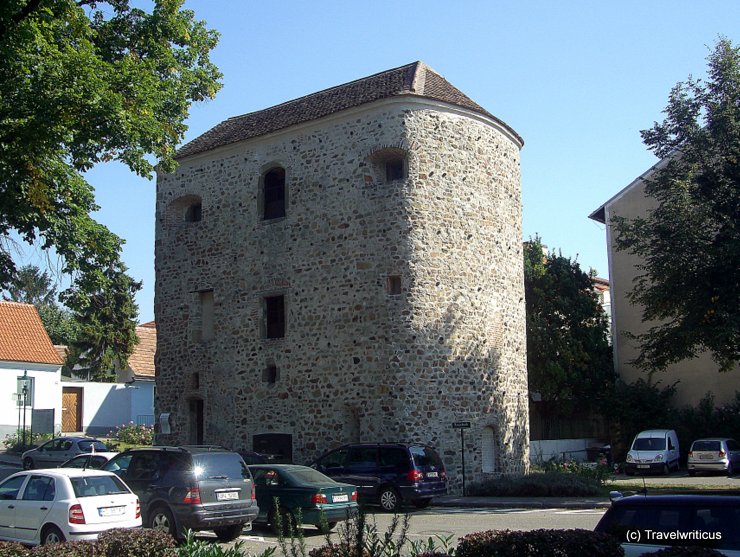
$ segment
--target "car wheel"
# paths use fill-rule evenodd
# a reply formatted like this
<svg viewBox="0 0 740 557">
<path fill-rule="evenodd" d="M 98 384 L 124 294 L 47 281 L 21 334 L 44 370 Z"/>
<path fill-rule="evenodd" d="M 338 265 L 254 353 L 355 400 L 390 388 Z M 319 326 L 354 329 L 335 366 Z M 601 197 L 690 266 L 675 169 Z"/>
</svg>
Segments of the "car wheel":
<svg viewBox="0 0 740 557">
<path fill-rule="evenodd" d="M 625 475 L 628 476 L 632 476 L 634 475 L 634 471 L 627 469 L 625 469 Z"/>
<path fill-rule="evenodd" d="M 336 526 L 338 522 L 323 522 L 325 523 L 317 524 L 316 526 L 319 531 L 323 534 L 327 534 L 333 530 Z"/>
<path fill-rule="evenodd" d="M 237 524 L 235 525 L 217 528 L 214 528 L 214 532 L 218 538 L 222 542 L 227 542 L 232 541 L 238 538 L 241 534 L 244 528 L 244 524 Z"/>
<path fill-rule="evenodd" d="M 664 464 L 662 470 L 663 475 L 669 475 L 670 471 L 669 465 L 668 464 Z"/>
<path fill-rule="evenodd" d="M 424 499 L 420 499 L 413 501 L 413 505 L 418 509 L 424 509 L 428 507 L 431 503 L 431 499 L 430 498 L 426 498 Z"/>
<path fill-rule="evenodd" d="M 734 469 L 732 463 L 733 462 L 729 462 L 727 468 L 727 476 L 730 477 L 734 475 Z"/>
<path fill-rule="evenodd" d="M 59 543 L 63 543 L 67 540 L 60 530 L 56 526 L 52 525 L 47 525 L 42 529 L 40 542 L 42 546 L 43 545 Z"/>
<path fill-rule="evenodd" d="M 32 458 L 31 457 L 27 457 L 23 459 L 23 469 L 26 470 L 30 470 L 34 468 L 34 463 Z"/>
<path fill-rule="evenodd" d="M 157 507 L 151 512 L 148 523 L 150 528 L 168 533 L 176 539 L 178 539 L 176 527 L 172 513 L 166 507 Z"/>
<path fill-rule="evenodd" d="M 393 488 L 387 487 L 382 489 L 379 498 L 380 505 L 382 509 L 388 512 L 395 512 L 398 508 L 400 504 L 400 500 L 398 494 Z"/>
<path fill-rule="evenodd" d="M 688 470 L 688 474 L 690 477 L 694 477 L 696 475 L 696 471 L 694 470 Z"/>
</svg>

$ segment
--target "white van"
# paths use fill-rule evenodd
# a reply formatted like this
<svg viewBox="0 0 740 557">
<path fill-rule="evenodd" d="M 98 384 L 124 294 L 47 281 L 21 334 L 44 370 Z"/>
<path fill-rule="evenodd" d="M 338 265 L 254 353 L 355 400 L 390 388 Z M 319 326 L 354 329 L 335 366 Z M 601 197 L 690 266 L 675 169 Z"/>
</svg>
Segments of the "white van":
<svg viewBox="0 0 740 557">
<path fill-rule="evenodd" d="M 632 475 L 636 472 L 642 472 L 657 471 L 667 475 L 671 469 L 679 470 L 679 444 L 675 430 L 656 429 L 639 432 L 634 439 L 626 458 L 625 471 L 626 475 Z"/>
</svg>

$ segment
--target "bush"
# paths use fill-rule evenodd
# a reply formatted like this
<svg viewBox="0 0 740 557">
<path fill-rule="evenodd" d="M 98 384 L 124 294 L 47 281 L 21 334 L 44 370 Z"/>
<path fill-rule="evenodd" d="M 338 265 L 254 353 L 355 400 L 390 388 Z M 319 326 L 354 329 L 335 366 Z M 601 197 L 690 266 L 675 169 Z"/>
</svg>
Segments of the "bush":
<svg viewBox="0 0 740 557">
<path fill-rule="evenodd" d="M 157 530 L 136 528 L 137 529 L 114 529 L 103 532 L 99 535 L 98 544 L 105 557 L 164 557 L 172 555 L 172 549 L 176 546 L 171 534 Z"/>
<path fill-rule="evenodd" d="M 30 553 L 30 557 L 101 557 L 101 552 L 96 547 L 95 542 L 83 541 L 73 541 L 61 543 L 37 546 L 32 549 Z"/>
<path fill-rule="evenodd" d="M 602 494 L 600 484 L 597 480 L 570 473 L 552 472 L 532 473 L 524 476 L 495 479 L 472 484 L 468 490 L 468 495 L 479 496 L 533 496 L 537 497 L 556 496 L 564 497 L 583 496 L 593 496 Z"/>
<path fill-rule="evenodd" d="M 540 465 L 545 472 L 556 472 L 564 474 L 575 474 L 582 477 L 595 480 L 598 484 L 603 486 L 607 480 L 611 479 L 613 474 L 613 470 L 608 464 L 607 460 L 604 456 L 596 463 L 581 463 L 565 460 L 552 459 Z"/>
<path fill-rule="evenodd" d="M 555 557 L 568 557 L 578 555 L 593 557 L 623 556 L 624 552 L 617 539 L 609 535 L 580 529 L 572 530 L 542 530 L 528 531 L 489 531 L 471 534 L 461 538 L 455 553 L 455 557 L 539 557 L 543 555 Z"/>
<path fill-rule="evenodd" d="M 0 557 L 30 557 L 30 549 L 20 543 L 0 541 Z"/>
<path fill-rule="evenodd" d="M 149 446 L 153 444 L 154 438 L 154 426 L 138 425 L 132 421 L 127 424 L 122 425 L 117 427 L 108 434 L 110 438 L 123 443 L 134 445 L 144 445 Z"/>
<path fill-rule="evenodd" d="M 52 434 L 45 434 L 33 432 L 27 429 L 26 432 L 26 448 L 23 447 L 23 433 L 21 429 L 16 433 L 6 435 L 3 444 L 9 452 L 19 453 L 26 449 L 39 445 L 53 438 Z"/>
</svg>

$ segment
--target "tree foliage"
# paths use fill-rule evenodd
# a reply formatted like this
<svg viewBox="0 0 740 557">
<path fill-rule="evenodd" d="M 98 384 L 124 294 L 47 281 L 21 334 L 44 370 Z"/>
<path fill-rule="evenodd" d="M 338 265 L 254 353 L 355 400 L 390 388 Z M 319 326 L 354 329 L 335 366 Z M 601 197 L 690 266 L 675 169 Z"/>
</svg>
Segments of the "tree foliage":
<svg viewBox="0 0 740 557">
<path fill-rule="evenodd" d="M 730 370 L 740 362 L 740 201 L 740 50 L 725 39 L 720 39 L 708 59 L 708 76 L 706 81 L 691 78 L 675 86 L 670 94 L 663 121 L 642 132 L 644 143 L 663 161 L 646 180 L 645 193 L 657 201 L 657 206 L 643 218 L 627 219 L 616 216 L 617 248 L 638 256 L 642 260 L 629 299 L 643 308 L 643 321 L 651 323 L 647 333 L 635 336 L 641 349 L 636 364 L 649 371 L 662 370 L 671 364 L 709 352 L 722 371 Z"/>
<path fill-rule="evenodd" d="M 6 289 L 7 293 L 4 298 L 12 301 L 34 305 L 38 311 L 42 322 L 53 344 L 68 346 L 76 341 L 77 335 L 77 325 L 70 311 L 60 306 L 57 302 L 57 290 L 49 273 L 31 265 L 25 265 L 18 271 L 14 280 Z"/>
<path fill-rule="evenodd" d="M 575 410 L 597 409 L 612 390 L 615 378 L 611 348 L 608 342 L 608 320 L 594 291 L 592 277 L 581 270 L 578 262 L 554 253 L 546 254 L 540 237 L 525 243 L 524 256 L 524 270 L 527 326 L 527 346 L 529 389 L 539 393 L 552 412 L 564 415 Z"/>
<path fill-rule="evenodd" d="M 124 363 L 134 346 L 137 309 L 132 298 L 141 285 L 128 276 L 119 256 L 123 240 L 90 217 L 97 208 L 92 187 L 83 174 L 98 162 L 121 161 L 138 175 L 151 177 L 155 158 L 164 172 L 173 170 L 175 147 L 182 140 L 190 103 L 213 97 L 218 89 L 220 74 L 208 58 L 217 41 L 217 34 L 195 19 L 193 12 L 181 9 L 183 0 L 155 0 L 151 13 L 129 6 L 128 0 L 4 0 L 0 5 L 0 289 L 11 284 L 18 270 L 11 254 L 17 239 L 55 251 L 72 283 L 60 296 L 82 326 L 80 352 L 85 354 L 93 368 L 102 369 L 112 354 Z"/>
</svg>

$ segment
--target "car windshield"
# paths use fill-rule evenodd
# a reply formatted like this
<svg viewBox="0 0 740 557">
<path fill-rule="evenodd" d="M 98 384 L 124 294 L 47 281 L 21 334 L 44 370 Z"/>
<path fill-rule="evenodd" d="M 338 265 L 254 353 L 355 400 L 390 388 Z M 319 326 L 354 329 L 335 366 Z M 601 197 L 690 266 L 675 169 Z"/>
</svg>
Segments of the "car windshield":
<svg viewBox="0 0 740 557">
<path fill-rule="evenodd" d="M 123 482 L 117 477 L 105 475 L 103 476 L 76 477 L 70 478 L 75 495 L 79 498 L 96 496 L 100 496 L 130 493 L 130 492 Z"/>
<path fill-rule="evenodd" d="M 720 441 L 695 441 L 692 450 L 695 451 L 707 451 L 716 452 L 720 451 Z"/>
<path fill-rule="evenodd" d="M 80 449 L 85 452 L 90 452 L 93 446 L 96 452 L 103 452 L 108 451 L 108 447 L 100 441 L 96 440 L 85 440 L 83 441 L 79 441 L 78 444 Z"/>
<path fill-rule="evenodd" d="M 666 446 L 666 442 L 665 438 L 638 438 L 634 440 L 632 450 L 643 451 L 656 451 L 665 450 Z"/>
<path fill-rule="evenodd" d="M 414 446 L 409 448 L 413 458 L 413 459 L 417 466 L 422 467 L 430 466 L 441 467 L 443 466 L 440 458 L 435 451 L 427 447 L 418 446 Z"/>
<path fill-rule="evenodd" d="M 203 453 L 193 455 L 193 470 L 197 480 L 212 479 L 251 479 L 251 474 L 241 458 L 237 453 Z"/>
<path fill-rule="evenodd" d="M 322 473 L 316 470 L 309 468 L 291 469 L 287 471 L 289 476 L 299 483 L 336 483 L 335 481 Z"/>
</svg>

